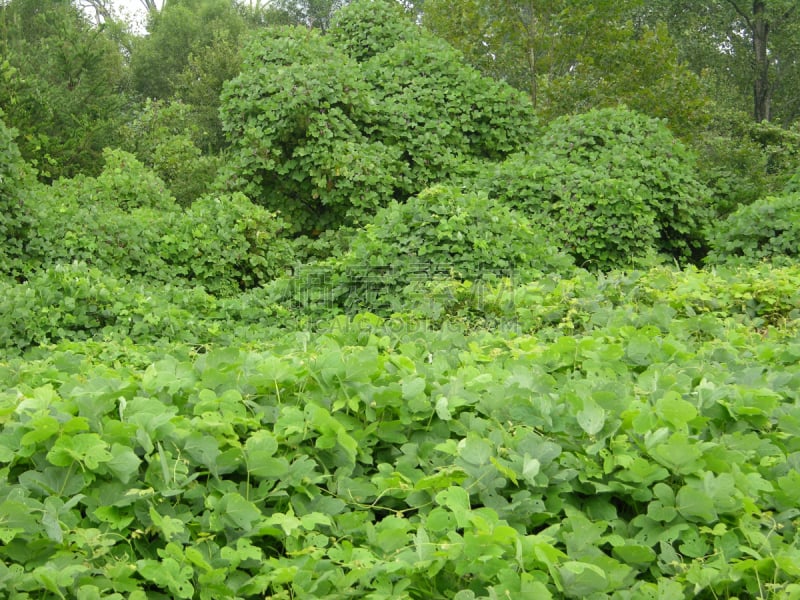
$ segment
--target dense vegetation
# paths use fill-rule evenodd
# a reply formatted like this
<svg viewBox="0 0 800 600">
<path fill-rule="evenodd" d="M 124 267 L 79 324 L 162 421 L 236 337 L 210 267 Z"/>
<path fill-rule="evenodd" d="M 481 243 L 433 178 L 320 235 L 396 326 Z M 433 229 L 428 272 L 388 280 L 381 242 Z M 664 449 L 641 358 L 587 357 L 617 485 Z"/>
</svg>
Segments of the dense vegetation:
<svg viewBox="0 0 800 600">
<path fill-rule="evenodd" d="M 66 0 L 11 0 L 0 5 L 0 588 L 8 599 L 282 598 L 481 599 L 800 598 L 800 131 L 791 97 L 795 2 L 772 0 L 732 14 L 727 3 L 686 3 L 682 18 L 665 2 L 532 2 L 468 0 L 272 2 L 267 9 L 220 0 L 176 0 L 150 9 L 146 35 L 133 34 L 102 0 L 90 0 L 101 26 Z M 760 60 L 737 36 L 767 45 L 788 67 L 745 73 Z"/>
</svg>

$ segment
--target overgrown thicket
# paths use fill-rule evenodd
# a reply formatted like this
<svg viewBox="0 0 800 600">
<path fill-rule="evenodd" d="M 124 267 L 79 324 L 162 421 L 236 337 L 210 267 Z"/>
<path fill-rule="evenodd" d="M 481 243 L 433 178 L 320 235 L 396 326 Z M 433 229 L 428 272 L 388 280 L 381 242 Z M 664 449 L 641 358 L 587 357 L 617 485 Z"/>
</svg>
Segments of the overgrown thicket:
<svg viewBox="0 0 800 600">
<path fill-rule="evenodd" d="M 243 191 L 259 203 L 285 214 L 297 231 L 306 233 L 366 222 L 377 209 L 395 199 L 402 200 L 459 171 L 463 162 L 500 159 L 530 140 L 536 128 L 531 103 L 515 89 L 482 76 L 464 64 L 455 51 L 416 28 L 400 8 L 379 3 L 383 26 L 373 30 L 372 3 L 353 3 L 325 36 L 300 28 L 267 31 L 250 41 L 240 75 L 225 85 L 221 112 L 223 125 L 232 147 L 225 175 L 226 184 Z M 368 40 L 380 40 L 380 46 L 372 46 Z"/>
<path fill-rule="evenodd" d="M 631 39 L 632 21 L 599 37 L 625 42 L 618 50 L 590 48 L 559 78 L 538 81 L 575 91 L 580 113 L 539 108 L 522 92 L 467 65 L 459 52 L 428 33 L 394 0 L 354 0 L 329 19 L 339 2 L 279 2 L 273 10 L 235 8 L 226 0 L 179 0 L 151 17 L 146 38 L 132 38 L 110 21 L 95 29 L 65 0 L 12 0 L 0 6 L 0 100 L 11 109 L 0 117 L 0 586 L 10 600 L 278 598 L 404 600 L 800 598 L 800 536 L 798 527 L 800 410 L 800 189 L 798 132 L 767 123 L 744 125 L 735 113 L 702 114 L 714 108 L 668 46 L 641 68 L 662 94 L 691 82 L 688 104 L 670 121 L 670 104 L 639 112 L 608 99 L 616 85 L 602 76 L 625 69 L 625 48 L 653 47 L 667 32 L 642 29 L 642 45 Z M 599 17 L 590 3 L 543 25 L 542 32 L 582 31 Z M 82 100 L 105 68 L 113 75 L 96 97 L 115 96 L 111 113 Z M 131 63 L 78 61 L 109 47 L 126 47 Z M 505 52 L 494 57 L 516 83 L 522 71 Z M 39 94 L 37 85 L 63 75 L 70 83 Z M 471 0 L 460 16 L 495 15 Z M 518 31 L 500 19 L 485 34 Z M 46 49 L 22 60 L 37 39 Z M 431 2 L 441 18 L 449 2 Z M 599 6 L 617 14 L 627 3 Z"/>
</svg>

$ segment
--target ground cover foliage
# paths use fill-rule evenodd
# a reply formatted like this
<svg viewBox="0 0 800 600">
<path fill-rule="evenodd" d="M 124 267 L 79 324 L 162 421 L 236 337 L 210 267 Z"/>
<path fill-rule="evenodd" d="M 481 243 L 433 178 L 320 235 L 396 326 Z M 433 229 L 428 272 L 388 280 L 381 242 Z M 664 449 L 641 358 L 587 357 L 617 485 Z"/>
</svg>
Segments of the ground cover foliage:
<svg viewBox="0 0 800 600">
<path fill-rule="evenodd" d="M 162 293 L 158 304 L 125 286 L 63 300 L 70 314 L 22 356 L 8 347 L 0 366 L 0 448 L 2 563 L 0 578 L 16 598 L 45 597 L 252 598 L 258 597 L 483 598 L 797 597 L 798 564 L 798 421 L 800 270 L 763 266 L 717 271 L 661 269 L 545 276 L 524 285 L 464 290 L 433 300 L 427 314 L 338 316 L 311 331 L 288 308 L 259 311 L 260 321 L 242 318 L 254 314 L 252 298 L 237 309 L 199 290 L 193 295 Z M 80 306 L 104 303 L 105 321 L 80 320 Z M 434 303 L 449 303 L 450 317 L 437 323 Z M 57 303 L 45 298 L 34 316 Z"/>
<path fill-rule="evenodd" d="M 214 38 L 182 43 L 202 28 L 186 5 L 158 20 L 135 68 L 145 74 L 163 46 L 182 45 L 181 61 L 166 66 L 155 98 L 112 126 L 123 134 L 122 147 L 90 150 L 103 161 L 73 178 L 65 148 L 46 175 L 25 159 L 41 136 L 0 126 L 0 586 L 10 599 L 279 598 L 542 599 L 800 598 L 800 265 L 796 133 L 767 124 L 753 125 L 740 148 L 710 135 L 699 158 L 664 122 L 617 105 L 540 123 L 526 95 L 465 65 L 459 52 L 422 30 L 395 2 L 357 0 L 337 13 L 324 33 L 300 27 L 263 28 L 246 37 L 235 14 L 208 3 Z M 14 69 L 2 62 L 0 79 L 16 82 Z"/>
</svg>

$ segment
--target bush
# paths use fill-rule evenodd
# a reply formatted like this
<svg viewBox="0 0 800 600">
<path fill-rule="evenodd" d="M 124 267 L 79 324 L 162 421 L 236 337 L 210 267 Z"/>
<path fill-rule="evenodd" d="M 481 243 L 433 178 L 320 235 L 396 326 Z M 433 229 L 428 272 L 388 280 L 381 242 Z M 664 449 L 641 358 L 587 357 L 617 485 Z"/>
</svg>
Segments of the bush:
<svg viewBox="0 0 800 600">
<path fill-rule="evenodd" d="M 123 211 L 130 211 L 139 208 L 160 208 L 167 209 L 176 208 L 174 200 L 163 180 L 130 153 L 119 149 L 106 148 L 103 150 L 104 166 L 98 177 L 89 177 L 81 175 L 71 179 L 61 179 L 53 183 L 50 192 L 55 198 L 63 202 L 73 202 L 78 205 L 102 205 L 103 209 L 119 209 Z"/>
<path fill-rule="evenodd" d="M 350 312 L 366 311 L 388 314 L 394 310 L 405 309 L 411 304 L 427 301 L 425 286 L 434 280 L 479 281 L 496 281 L 504 278 L 533 277 L 541 271 L 565 272 L 572 264 L 568 257 L 554 250 L 549 242 L 536 233 L 523 215 L 497 204 L 483 193 L 464 193 L 457 188 L 439 185 L 426 190 L 402 204 L 395 202 L 379 211 L 372 222 L 352 238 L 349 252 L 343 258 L 318 265 L 298 275 L 309 285 L 328 285 L 327 298 Z"/>
<path fill-rule="evenodd" d="M 31 233 L 26 245 L 26 271 L 59 263 L 83 262 L 118 276 L 146 276 L 171 278 L 173 273 L 157 249 L 160 238 L 169 227 L 171 219 L 180 212 L 164 183 L 132 155 L 124 151 L 107 149 L 103 152 L 107 163 L 97 178 L 81 176 L 71 179 L 62 179 L 48 187 L 40 186 L 29 202 L 33 217 Z"/>
<path fill-rule="evenodd" d="M 524 147 L 536 133 L 536 121 L 532 105 L 526 96 L 505 83 L 492 80 L 464 63 L 461 54 L 441 40 L 420 35 L 417 39 L 399 43 L 363 64 L 365 80 L 373 87 L 378 106 L 378 113 L 373 132 L 386 144 L 399 148 L 407 168 L 404 189 L 405 195 L 414 194 L 460 170 L 462 163 L 477 160 L 500 160 Z"/>
<path fill-rule="evenodd" d="M 800 169 L 787 182 L 783 190 L 785 194 L 792 194 L 800 192 Z"/>
<path fill-rule="evenodd" d="M 246 50 L 241 74 L 224 88 L 221 111 L 223 127 L 232 145 L 229 164 L 219 174 L 221 187 L 244 192 L 256 202 L 286 215 L 296 233 L 315 234 L 327 229 L 361 225 L 393 199 L 402 200 L 431 185 L 462 174 L 463 165 L 501 159 L 522 146 L 532 136 L 536 125 L 532 105 L 525 95 L 482 75 L 464 64 L 461 55 L 446 44 L 427 36 L 408 23 L 403 11 L 378 2 L 373 7 L 386 13 L 385 20 L 352 18 L 373 4 L 355 3 L 352 14 L 343 9 L 339 25 L 329 37 L 297 27 L 271 30 L 255 38 Z M 346 43 L 343 31 L 358 41 L 359 52 Z M 380 37 L 385 28 L 404 32 L 395 36 Z"/>
<path fill-rule="evenodd" d="M 0 274 L 13 274 L 17 270 L 28 228 L 27 212 L 23 199 L 23 193 L 28 175 L 27 168 L 21 156 L 19 149 L 14 141 L 15 130 L 7 128 L 2 118 L 3 114 L 0 109 Z"/>
<path fill-rule="evenodd" d="M 107 334 L 123 339 L 130 336 L 141 342 L 150 342 L 166 337 L 177 340 L 194 342 L 202 333 L 197 323 L 199 319 L 198 315 L 211 313 L 215 305 L 214 299 L 201 290 L 161 286 L 158 291 L 141 285 L 133 285 L 97 268 L 78 262 L 53 266 L 39 271 L 22 284 L 0 283 L 0 313 L 16 315 L 14 319 L 3 319 L 0 323 L 0 349 L 23 351 L 33 346 L 67 340 L 84 340 Z"/>
<path fill-rule="evenodd" d="M 208 195 L 195 201 L 185 213 L 171 219 L 169 228 L 161 238 L 156 251 L 169 263 L 171 271 L 216 295 L 227 296 L 261 285 L 284 273 L 292 262 L 292 246 L 282 235 L 288 227 L 285 222 L 262 207 L 255 205 L 241 193 L 220 196 Z"/>
<path fill-rule="evenodd" d="M 146 278 L 151 281 L 204 286 L 209 292 L 219 295 L 230 295 L 260 285 L 282 273 L 292 260 L 291 245 L 280 235 L 288 226 L 273 214 L 254 204 L 241 194 L 204 196 L 184 211 L 175 203 L 158 178 L 127 153 L 113 151 L 109 156 L 125 158 L 126 164 L 119 166 L 113 159 L 99 177 L 59 181 L 51 187 L 41 187 L 30 203 L 34 214 L 32 234 L 26 245 L 26 270 L 29 275 L 39 269 L 60 263 L 82 262 L 120 278 Z"/>
<path fill-rule="evenodd" d="M 615 177 L 602 169 L 593 169 L 584 164 L 578 164 L 551 154 L 541 153 L 536 155 L 519 154 L 509 159 L 494 171 L 490 187 L 500 200 L 527 215 L 539 230 L 546 231 L 559 247 L 573 256 L 579 266 L 606 270 L 619 267 L 641 266 L 652 261 L 659 235 L 654 212 L 646 202 L 647 192 L 641 184 L 628 178 Z"/>
<path fill-rule="evenodd" d="M 767 197 L 757 201 L 750 205 L 741 207 L 718 225 L 712 228 L 710 238 L 711 251 L 706 259 L 711 264 L 736 262 L 751 263 L 770 260 L 776 262 L 788 262 L 800 258 L 800 191 L 778 197 Z"/>
<path fill-rule="evenodd" d="M 684 261 L 696 258 L 704 249 L 703 228 L 709 217 L 708 192 L 695 176 L 692 156 L 661 122 L 623 108 L 590 111 L 585 114 L 557 119 L 547 129 L 534 151 L 512 157 L 480 183 L 500 199 L 525 211 L 539 225 L 554 233 L 556 238 L 581 263 L 587 262 L 601 268 L 624 266 L 647 261 L 654 250 Z"/>
<path fill-rule="evenodd" d="M 120 137 L 127 150 L 136 155 L 139 160 L 161 178 L 181 205 L 187 206 L 208 191 L 215 179 L 219 158 L 202 153 L 202 149 L 213 143 L 213 135 L 196 123 L 197 119 L 196 109 L 180 102 L 167 103 L 148 100 L 137 117 L 121 128 Z"/>
<path fill-rule="evenodd" d="M 414 23 L 410 14 L 405 12 L 399 3 L 392 0 L 357 0 L 336 12 L 331 27 L 328 32 L 332 44 L 341 49 L 356 62 L 363 62 L 388 50 L 398 43 L 415 39 L 420 35 L 418 26 Z"/>
<path fill-rule="evenodd" d="M 396 153 L 378 141 L 372 141 L 364 134 L 363 123 L 370 120 L 374 103 L 357 65 L 344 54 L 330 46 L 317 32 L 299 28 L 283 28 L 264 32 L 254 38 L 246 50 L 241 74 L 225 86 L 221 112 L 223 127 L 232 145 L 230 162 L 221 175 L 227 188 L 243 191 L 256 202 L 287 216 L 296 231 L 312 232 L 354 223 L 373 213 L 391 197 L 395 185 Z"/>
</svg>

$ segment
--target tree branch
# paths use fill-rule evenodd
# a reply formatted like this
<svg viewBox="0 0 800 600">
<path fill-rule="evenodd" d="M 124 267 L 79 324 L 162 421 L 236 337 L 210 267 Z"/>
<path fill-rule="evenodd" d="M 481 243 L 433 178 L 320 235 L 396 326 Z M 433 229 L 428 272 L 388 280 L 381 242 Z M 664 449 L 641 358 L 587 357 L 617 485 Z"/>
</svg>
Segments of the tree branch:
<svg viewBox="0 0 800 600">
<path fill-rule="evenodd" d="M 739 14 L 744 20 L 750 30 L 753 30 L 754 28 L 752 21 L 748 15 L 739 5 L 735 0 L 726 0 L 726 2 L 732 6 L 737 14 Z"/>
</svg>

